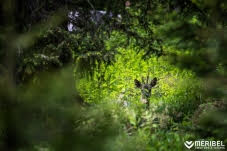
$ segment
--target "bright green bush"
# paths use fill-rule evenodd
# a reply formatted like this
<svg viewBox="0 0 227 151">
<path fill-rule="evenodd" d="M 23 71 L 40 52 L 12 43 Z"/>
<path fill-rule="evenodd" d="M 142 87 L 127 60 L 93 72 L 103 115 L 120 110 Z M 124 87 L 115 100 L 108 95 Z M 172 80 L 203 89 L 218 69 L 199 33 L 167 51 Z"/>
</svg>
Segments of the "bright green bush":
<svg viewBox="0 0 227 151">
<path fill-rule="evenodd" d="M 131 107 L 133 106 L 137 107 L 141 104 L 139 100 L 140 96 L 140 90 L 135 88 L 134 83 L 134 79 L 139 79 L 140 81 L 142 76 L 146 77 L 149 73 L 150 77 L 158 77 L 158 82 L 157 86 L 153 89 L 152 96 L 150 100 L 153 103 L 157 103 L 162 102 L 172 104 L 184 105 L 188 104 L 192 104 L 196 102 L 198 98 L 197 97 L 201 94 L 200 90 L 201 88 L 199 80 L 196 77 L 194 73 L 188 70 L 183 70 L 171 65 L 166 61 L 164 57 L 157 58 L 155 57 L 151 57 L 145 61 L 143 58 L 143 52 L 137 53 L 133 50 L 129 49 L 118 48 L 119 54 L 115 56 L 116 62 L 111 65 L 102 64 L 98 66 L 94 69 L 94 76 L 92 80 L 84 78 L 79 80 L 78 88 L 81 94 L 86 101 L 92 103 L 99 103 L 105 101 L 127 101 Z"/>
</svg>

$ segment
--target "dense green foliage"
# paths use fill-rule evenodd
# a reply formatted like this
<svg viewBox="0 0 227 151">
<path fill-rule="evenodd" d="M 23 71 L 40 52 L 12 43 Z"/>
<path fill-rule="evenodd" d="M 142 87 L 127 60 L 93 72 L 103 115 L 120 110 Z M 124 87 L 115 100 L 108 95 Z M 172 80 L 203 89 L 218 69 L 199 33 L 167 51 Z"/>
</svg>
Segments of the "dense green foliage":
<svg viewBox="0 0 227 151">
<path fill-rule="evenodd" d="M 153 151 L 160 150 L 180 151 L 186 149 L 183 142 L 193 140 L 220 140 L 227 144 L 227 125 L 226 120 L 227 110 L 227 78 L 227 56 L 226 49 L 227 39 L 226 35 L 227 29 L 227 3 L 221 0 L 151 0 L 132 1 L 70 0 L 38 0 L 34 1 L 26 0 L 19 1 L 13 0 L 4 0 L 0 6 L 0 58 L 0 150 L 7 151 L 78 151 L 110 151 Z M 157 84 L 152 85 L 151 93 L 147 99 L 149 106 L 143 102 L 143 95 L 149 92 L 141 84 L 149 75 L 150 79 L 157 78 Z M 72 29 L 68 30 L 68 25 L 73 25 Z"/>
</svg>

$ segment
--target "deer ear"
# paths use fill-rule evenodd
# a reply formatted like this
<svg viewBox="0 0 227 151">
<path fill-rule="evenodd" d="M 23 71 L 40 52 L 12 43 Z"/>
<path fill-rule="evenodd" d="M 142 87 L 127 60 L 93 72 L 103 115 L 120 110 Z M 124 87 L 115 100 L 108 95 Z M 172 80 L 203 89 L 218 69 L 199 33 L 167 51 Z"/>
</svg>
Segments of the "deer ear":
<svg viewBox="0 0 227 151">
<path fill-rule="evenodd" d="M 151 82 L 150 84 L 152 88 L 153 87 L 157 84 L 157 78 L 155 77 Z"/>
<path fill-rule="evenodd" d="M 134 81 L 135 85 L 137 88 L 141 88 L 141 82 L 139 80 L 135 79 Z"/>
</svg>

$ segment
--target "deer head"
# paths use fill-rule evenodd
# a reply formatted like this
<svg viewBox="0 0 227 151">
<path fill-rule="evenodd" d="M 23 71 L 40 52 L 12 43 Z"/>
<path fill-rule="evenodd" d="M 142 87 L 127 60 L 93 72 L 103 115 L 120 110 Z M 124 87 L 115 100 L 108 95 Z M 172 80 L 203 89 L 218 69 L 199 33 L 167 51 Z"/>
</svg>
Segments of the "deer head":
<svg viewBox="0 0 227 151">
<path fill-rule="evenodd" d="M 149 99 L 151 95 L 151 91 L 153 87 L 157 84 L 157 80 L 156 76 L 155 78 L 152 79 L 154 80 L 149 79 L 149 77 L 148 75 L 146 81 L 143 76 L 142 78 L 142 82 L 138 81 L 140 80 L 135 79 L 134 82 L 136 87 L 140 89 L 141 89 L 142 96 L 141 97 L 141 102 L 147 105 L 146 106 L 148 109 L 149 107 Z"/>
</svg>

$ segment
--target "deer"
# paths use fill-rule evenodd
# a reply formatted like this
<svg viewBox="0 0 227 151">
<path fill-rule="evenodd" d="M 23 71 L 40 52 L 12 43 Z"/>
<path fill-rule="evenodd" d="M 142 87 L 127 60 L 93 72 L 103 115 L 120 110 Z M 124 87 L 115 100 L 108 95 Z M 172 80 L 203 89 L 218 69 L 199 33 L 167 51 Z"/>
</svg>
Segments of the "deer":
<svg viewBox="0 0 227 151">
<path fill-rule="evenodd" d="M 144 104 L 146 104 L 146 109 L 149 109 L 150 105 L 150 101 L 149 100 L 151 96 L 151 91 L 153 87 L 157 84 L 157 79 L 156 77 L 151 80 L 149 77 L 149 76 L 148 74 L 146 81 L 145 80 L 143 76 L 142 78 L 142 82 L 138 81 L 140 80 L 135 79 L 134 81 L 136 88 L 137 88 L 141 89 L 141 93 L 142 93 L 140 101 Z"/>
</svg>

